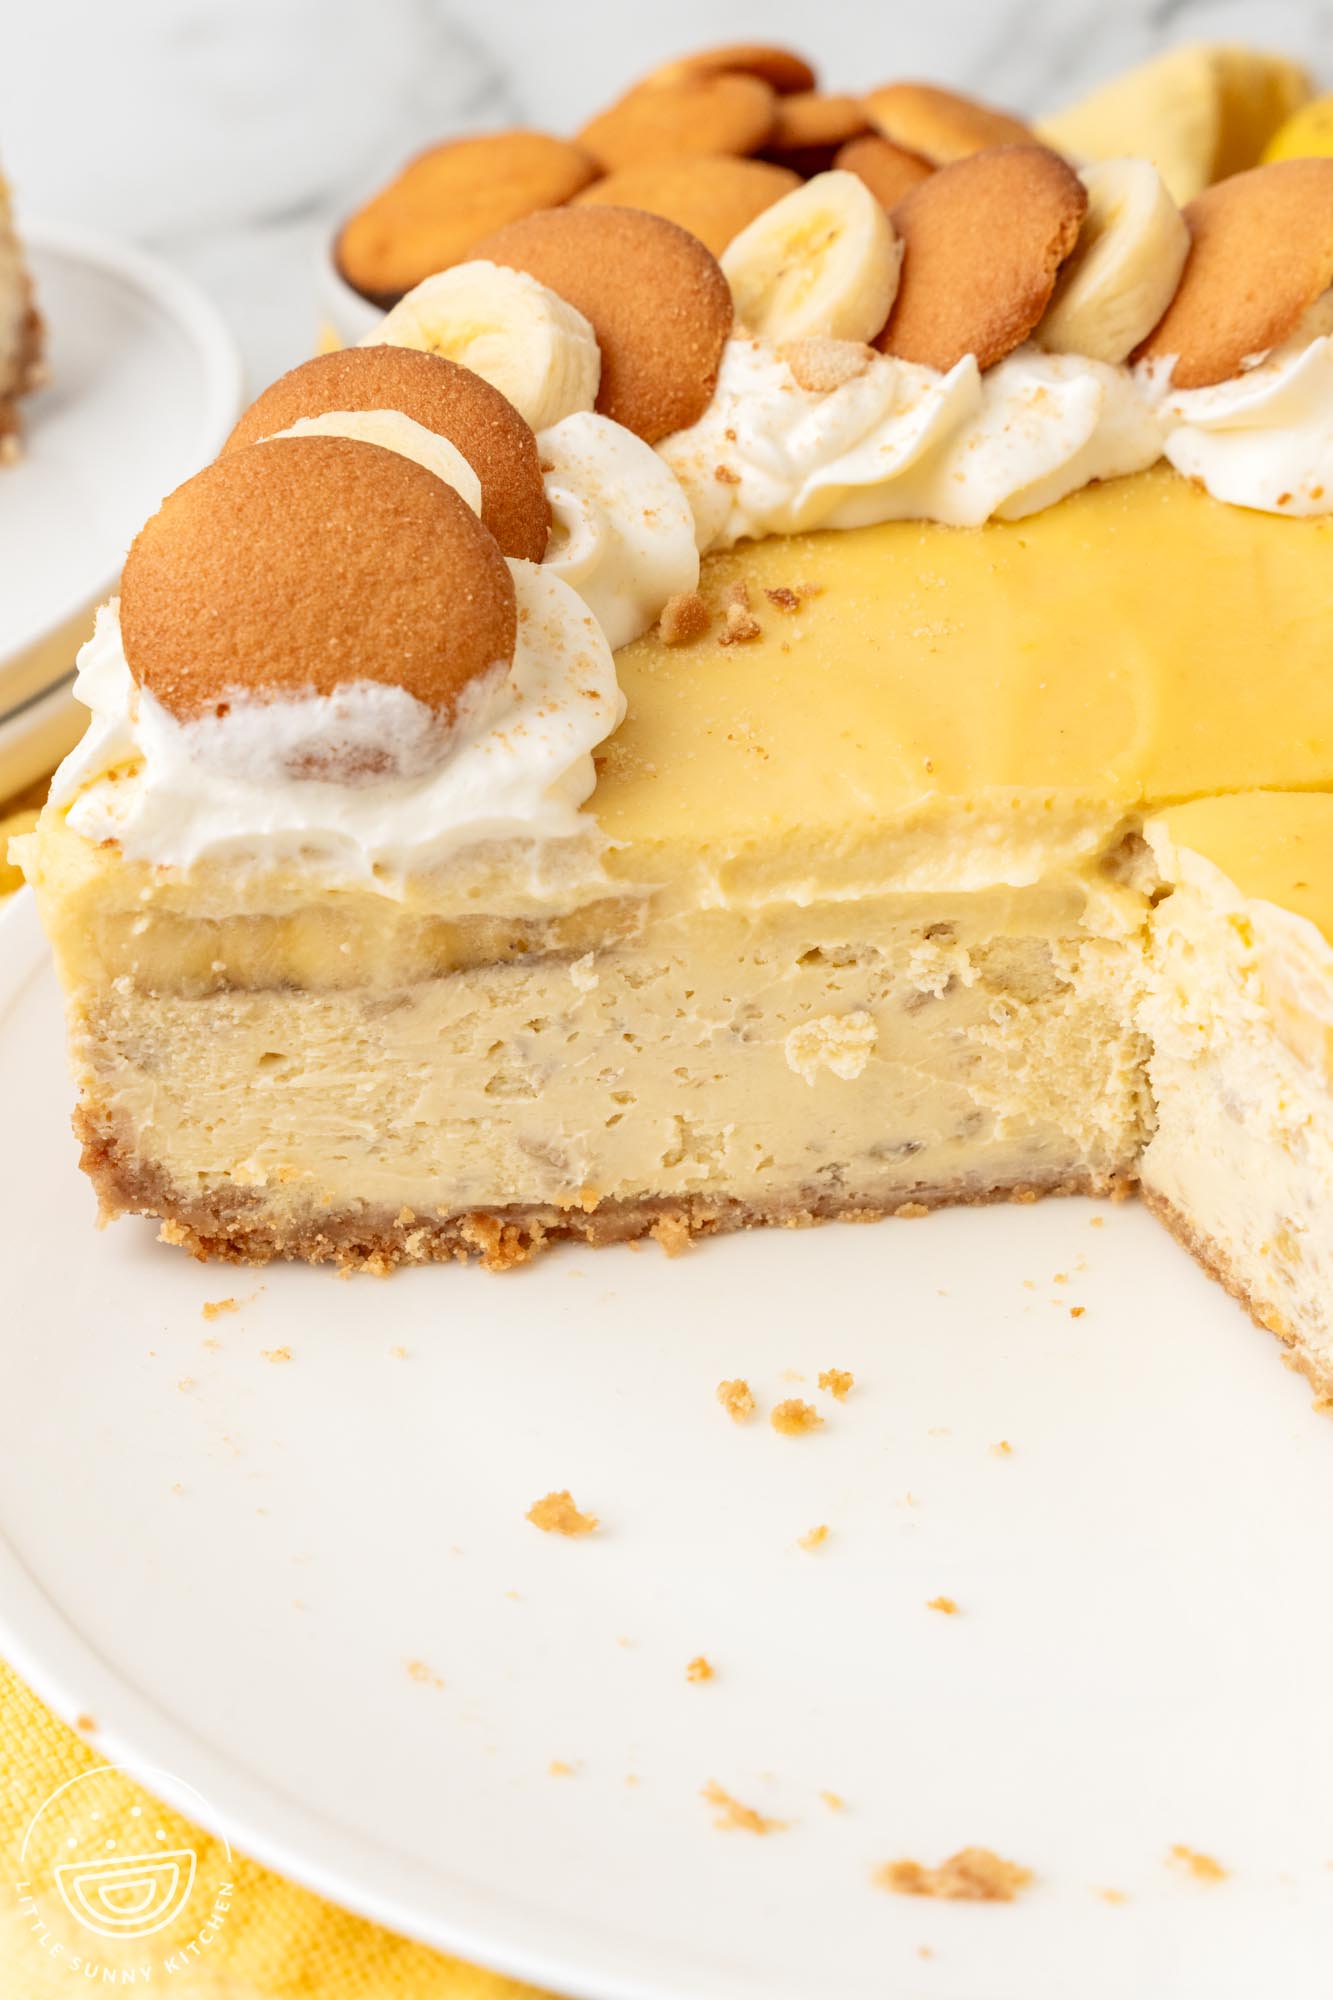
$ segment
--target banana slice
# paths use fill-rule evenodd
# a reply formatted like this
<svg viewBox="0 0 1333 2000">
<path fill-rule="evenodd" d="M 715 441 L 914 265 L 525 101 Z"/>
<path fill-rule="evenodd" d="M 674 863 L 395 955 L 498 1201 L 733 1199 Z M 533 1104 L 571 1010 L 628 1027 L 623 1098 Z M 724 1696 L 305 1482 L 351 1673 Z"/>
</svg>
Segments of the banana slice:
<svg viewBox="0 0 1333 2000">
<path fill-rule="evenodd" d="M 782 341 L 820 336 L 870 342 L 886 323 L 897 289 L 902 250 L 888 215 L 859 176 L 839 169 L 819 174 L 765 210 L 733 239 L 719 261 L 731 288 L 739 320 L 753 332 Z"/>
<path fill-rule="evenodd" d="M 376 445 L 412 459 L 454 489 L 474 513 L 481 515 L 481 483 L 472 466 L 452 442 L 398 411 L 398 410 L 334 411 L 300 419 L 274 436 L 285 438 L 317 435 L 347 438 Z"/>
<path fill-rule="evenodd" d="M 403 298 L 362 345 L 389 344 L 439 354 L 470 369 L 504 394 L 536 432 L 568 416 L 595 407 L 602 362 L 593 328 L 583 314 L 528 274 L 481 260 L 456 265 L 423 281 Z"/>
<path fill-rule="evenodd" d="M 1183 205 L 1210 183 L 1256 163 L 1269 136 L 1313 93 L 1309 72 L 1284 56 L 1231 44 L 1187 44 L 1169 50 L 1103 84 L 1083 100 L 1038 123 L 1039 136 L 1076 162 L 1143 156 L 1158 166 L 1174 198 Z"/>
<path fill-rule="evenodd" d="M 1081 177 L 1088 192 L 1088 209 L 1074 250 L 1061 271 L 1052 300 L 1035 334 L 1038 344 L 1049 351 L 1077 354 L 1108 363 L 1121 363 L 1160 320 L 1175 293 L 1190 246 L 1189 230 L 1161 175 L 1149 161 L 1129 158 L 1100 162 L 1083 170 Z"/>
</svg>

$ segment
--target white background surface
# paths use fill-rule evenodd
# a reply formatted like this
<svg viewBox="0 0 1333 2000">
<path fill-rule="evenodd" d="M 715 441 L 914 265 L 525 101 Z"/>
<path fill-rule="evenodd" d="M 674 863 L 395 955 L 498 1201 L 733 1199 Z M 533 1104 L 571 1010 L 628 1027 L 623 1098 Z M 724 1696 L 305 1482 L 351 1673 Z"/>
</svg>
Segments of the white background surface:
<svg viewBox="0 0 1333 2000">
<path fill-rule="evenodd" d="M 70 1136 L 57 1000 L 27 899 L 0 920 L 0 1091 L 8 1126 L 0 1173 L 8 1256 L 0 1351 L 0 1649 L 114 1761 L 148 1761 L 196 1787 L 237 1846 L 402 1929 L 593 2000 L 1326 2000 L 1333 1915 L 1333 1741 L 1325 1724 L 1333 1603 L 1326 1586 L 1333 1436 L 1276 1350 L 1139 1207 L 1074 1201 L 946 1212 L 920 1222 L 728 1238 L 668 1263 L 656 1249 L 561 1253 L 508 1278 L 449 1268 L 341 1283 L 329 1270 L 201 1268 L 131 1220 L 98 1235 Z M 921 1903 L 873 1887 L 872 1865 L 904 1854 L 932 1862 L 976 1842 L 1035 1869 L 1038 1883 L 1009 1908 Z M 748 1377 L 762 1405 L 805 1394 L 826 1413 L 824 1430 L 796 1440 L 726 1418 L 713 1391 L 731 1373 Z M 541 1535 L 524 1518 L 535 1498 L 565 1485 L 604 1525 L 581 1542 Z M 767 1838 L 717 1830 L 700 1790 L 711 1779 L 788 1826 Z M 1228 1879 L 1206 1886 L 1167 1861 L 1177 1841 L 1217 1857 Z M 830 1365 L 856 1374 L 843 1405 L 815 1387 Z M 718 1678 L 691 1685 L 685 1663 L 702 1651 Z M 203 1303 L 231 1295 L 241 1310 L 206 1321 Z M 815 1554 L 795 1544 L 816 1523 L 832 1531 Z"/>
<path fill-rule="evenodd" d="M 47 0 L 7 10 L 0 82 L 0 155 L 32 212 L 104 228 L 159 248 L 198 278 L 234 320 L 257 388 L 310 352 L 317 316 L 313 263 L 333 221 L 416 148 L 448 132 L 526 122 L 570 131 L 654 59 L 690 46 L 742 35 L 789 39 L 818 57 L 830 87 L 858 89 L 913 72 L 970 87 L 1024 112 L 1050 108 L 1164 43 L 1217 36 L 1259 40 L 1311 60 L 1333 81 L 1332 0 L 937 0 L 889 5 L 886 0 L 674 0 L 667 6 L 627 0 L 252 0 Z"/>
</svg>

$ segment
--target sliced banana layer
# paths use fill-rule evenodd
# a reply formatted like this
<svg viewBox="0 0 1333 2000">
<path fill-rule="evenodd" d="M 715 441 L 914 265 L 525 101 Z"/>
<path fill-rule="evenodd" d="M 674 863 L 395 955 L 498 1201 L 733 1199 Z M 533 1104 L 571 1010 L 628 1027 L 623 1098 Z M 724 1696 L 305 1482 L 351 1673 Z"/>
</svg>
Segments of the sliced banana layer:
<svg viewBox="0 0 1333 2000">
<path fill-rule="evenodd" d="M 1050 351 L 1076 354 L 1107 363 L 1122 363 L 1161 319 L 1177 288 L 1190 247 L 1189 230 L 1159 171 L 1147 160 L 1126 158 L 1105 161 L 1086 168 L 1081 176 L 1088 193 L 1088 209 L 1074 250 L 1061 271 L 1051 303 L 1035 334 L 1039 345 Z"/>
<path fill-rule="evenodd" d="M 438 354 L 468 368 L 500 390 L 536 432 L 595 405 L 602 363 L 593 329 L 583 314 L 528 274 L 479 259 L 452 267 L 423 281 L 400 301 L 363 345 L 389 344 Z"/>
<path fill-rule="evenodd" d="M 738 318 L 751 331 L 779 341 L 821 336 L 870 342 L 886 322 L 896 294 L 902 249 L 887 213 L 862 180 L 848 171 L 833 170 L 821 173 L 768 208 L 735 237 L 719 260 L 733 292 Z"/>
<path fill-rule="evenodd" d="M 470 464 L 452 442 L 396 409 L 360 411 L 334 411 L 300 419 L 275 436 L 294 437 L 317 435 L 341 437 L 376 445 L 411 459 L 453 488 L 478 517 L 481 511 L 481 482 Z"/>
</svg>

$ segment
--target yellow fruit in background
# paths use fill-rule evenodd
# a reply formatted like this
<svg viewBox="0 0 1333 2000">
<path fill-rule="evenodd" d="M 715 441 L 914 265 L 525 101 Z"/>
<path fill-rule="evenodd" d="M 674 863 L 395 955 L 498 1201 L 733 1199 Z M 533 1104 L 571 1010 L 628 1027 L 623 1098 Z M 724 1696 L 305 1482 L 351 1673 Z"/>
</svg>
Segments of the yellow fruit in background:
<svg viewBox="0 0 1333 2000">
<path fill-rule="evenodd" d="M 1220 113 L 1218 143 L 1210 178 L 1215 181 L 1259 164 L 1269 140 L 1313 94 L 1313 81 L 1307 69 L 1287 57 L 1221 44 L 1213 50 L 1220 90 Z"/>
<path fill-rule="evenodd" d="M 1333 157 L 1333 94 L 1307 104 L 1286 120 L 1269 141 L 1262 154 L 1265 163 L 1302 157 Z"/>
<path fill-rule="evenodd" d="M 1038 122 L 1040 136 L 1079 163 L 1129 155 L 1150 159 L 1181 206 L 1213 181 L 1257 163 L 1268 140 L 1311 95 L 1312 81 L 1302 66 L 1283 56 L 1229 44 L 1195 44 L 1173 49 L 1113 79 L 1070 108 Z"/>
</svg>

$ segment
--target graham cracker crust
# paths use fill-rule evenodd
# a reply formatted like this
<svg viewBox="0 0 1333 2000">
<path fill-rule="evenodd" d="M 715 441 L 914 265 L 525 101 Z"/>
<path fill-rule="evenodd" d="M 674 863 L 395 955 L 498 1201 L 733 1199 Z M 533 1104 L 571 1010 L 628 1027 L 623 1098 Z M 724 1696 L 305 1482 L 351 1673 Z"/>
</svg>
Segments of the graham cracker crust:
<svg viewBox="0 0 1333 2000">
<path fill-rule="evenodd" d="M 430 1214 L 365 1206 L 280 1225 L 266 1214 L 263 1194 L 244 1187 L 193 1195 L 172 1186 L 159 1169 L 129 1153 L 81 1109 L 73 1120 L 82 1144 L 81 1164 L 97 1190 L 104 1221 L 127 1212 L 161 1219 L 161 1240 L 181 1246 L 198 1259 L 256 1265 L 276 1260 L 333 1263 L 343 1269 L 385 1273 L 402 1264 L 477 1261 L 494 1273 L 514 1269 L 562 1241 L 578 1241 L 594 1247 L 652 1237 L 672 1256 L 702 1237 L 760 1227 L 806 1228 L 831 1220 L 858 1223 L 923 1216 L 937 1207 L 1032 1201 L 1048 1195 L 1127 1196 L 1135 1185 L 1130 1173 L 1060 1175 L 1044 1183 L 1028 1181 L 997 1186 L 960 1182 L 897 1190 L 886 1200 L 870 1201 L 831 1190 L 800 1190 L 762 1205 L 707 1195 L 601 1200 L 588 1207 L 521 1204 Z"/>
<path fill-rule="evenodd" d="M 1235 1266 L 1214 1240 L 1203 1235 L 1170 1200 L 1144 1184 L 1139 1187 L 1144 1203 L 1211 1278 L 1244 1308 L 1256 1326 L 1275 1335 L 1283 1346 L 1283 1361 L 1288 1367 L 1304 1376 L 1316 1394 L 1316 1408 L 1333 1414 L 1333 1370 L 1309 1349 L 1300 1333 L 1272 1303 L 1261 1298 L 1240 1276 Z"/>
</svg>

